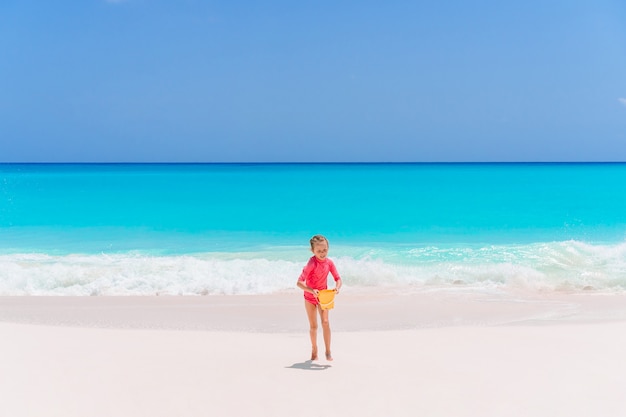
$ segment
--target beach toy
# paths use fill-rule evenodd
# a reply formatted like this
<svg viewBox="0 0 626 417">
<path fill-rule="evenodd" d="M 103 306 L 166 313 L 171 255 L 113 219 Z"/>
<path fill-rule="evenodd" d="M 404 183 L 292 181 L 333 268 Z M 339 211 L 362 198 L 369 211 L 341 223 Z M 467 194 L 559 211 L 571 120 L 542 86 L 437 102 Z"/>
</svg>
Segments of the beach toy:
<svg viewBox="0 0 626 417">
<path fill-rule="evenodd" d="M 319 303 L 322 310 L 329 310 L 334 308 L 334 299 L 336 294 L 336 290 L 332 289 L 332 290 L 325 289 L 327 290 L 319 290 L 317 298 Z"/>
</svg>

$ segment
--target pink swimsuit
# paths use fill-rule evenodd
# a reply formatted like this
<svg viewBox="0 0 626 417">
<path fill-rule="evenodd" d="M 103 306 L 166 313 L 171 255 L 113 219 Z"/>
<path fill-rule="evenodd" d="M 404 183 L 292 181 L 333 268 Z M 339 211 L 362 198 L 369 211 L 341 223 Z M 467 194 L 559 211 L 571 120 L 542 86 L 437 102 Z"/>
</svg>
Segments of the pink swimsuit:
<svg viewBox="0 0 626 417">
<path fill-rule="evenodd" d="M 335 281 L 339 281 L 340 277 L 332 260 L 327 257 L 324 261 L 320 261 L 314 256 L 309 259 L 309 261 L 303 269 L 302 273 L 299 278 L 299 281 L 303 281 L 309 288 L 320 290 L 327 289 L 327 278 L 330 271 Z M 304 296 L 305 300 L 315 305 L 319 304 L 314 295 L 305 291 Z"/>
</svg>

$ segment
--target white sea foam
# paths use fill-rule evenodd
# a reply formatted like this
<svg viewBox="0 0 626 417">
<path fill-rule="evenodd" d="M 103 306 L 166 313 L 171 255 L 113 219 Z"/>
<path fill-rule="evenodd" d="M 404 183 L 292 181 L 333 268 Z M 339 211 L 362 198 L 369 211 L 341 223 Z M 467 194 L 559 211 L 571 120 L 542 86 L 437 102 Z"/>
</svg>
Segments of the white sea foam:
<svg viewBox="0 0 626 417">
<path fill-rule="evenodd" d="M 225 260 L 196 256 L 97 255 L 80 255 L 54 256 L 38 254 L 0 256 L 0 294 L 5 295 L 143 295 L 166 294 L 258 294 L 269 293 L 293 287 L 298 273 L 298 265 L 292 262 L 257 259 L 237 259 Z"/>
<path fill-rule="evenodd" d="M 391 287 L 402 290 L 462 288 L 472 291 L 490 289 L 542 291 L 626 291 L 626 243 L 610 245 L 592 245 L 574 241 L 522 245 L 400 248 L 391 249 L 334 248 L 334 260 L 348 288 Z M 169 294 L 173 295 L 210 294 L 266 294 L 292 289 L 307 258 L 293 249 L 248 253 L 209 253 L 190 255 L 157 256 L 135 253 L 84 255 L 14 254 L 0 255 L 0 295 L 140 295 Z"/>
</svg>

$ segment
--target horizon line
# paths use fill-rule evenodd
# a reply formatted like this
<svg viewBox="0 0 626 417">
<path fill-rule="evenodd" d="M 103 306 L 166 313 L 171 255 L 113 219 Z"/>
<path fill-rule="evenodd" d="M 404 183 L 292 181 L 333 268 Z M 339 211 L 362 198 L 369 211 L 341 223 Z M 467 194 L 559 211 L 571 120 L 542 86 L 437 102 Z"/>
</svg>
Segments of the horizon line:
<svg viewBox="0 0 626 417">
<path fill-rule="evenodd" d="M 400 162 L 388 161 L 351 161 L 329 162 L 311 161 L 307 162 L 295 161 L 288 161 L 270 162 L 266 161 L 224 162 L 169 162 L 165 161 L 151 162 L 138 162 L 134 161 L 118 162 L 101 162 L 79 161 L 61 162 L 57 161 L 51 162 L 43 162 L 39 161 L 31 162 L 10 162 L 0 161 L 0 165 L 295 165 L 389 165 L 438 165 L 448 165 L 490 164 L 624 164 L 626 161 L 404 161 Z"/>
</svg>

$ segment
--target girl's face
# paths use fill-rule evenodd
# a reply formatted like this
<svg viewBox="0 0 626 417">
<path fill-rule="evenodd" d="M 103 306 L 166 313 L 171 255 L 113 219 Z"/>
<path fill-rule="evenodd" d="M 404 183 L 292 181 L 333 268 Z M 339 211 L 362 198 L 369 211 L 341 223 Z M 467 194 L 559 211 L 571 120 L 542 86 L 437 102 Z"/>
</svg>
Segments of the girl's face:
<svg viewBox="0 0 626 417">
<path fill-rule="evenodd" d="M 327 242 L 316 242 L 311 250 L 317 259 L 321 261 L 325 260 L 326 257 L 328 253 L 328 246 Z"/>
</svg>

